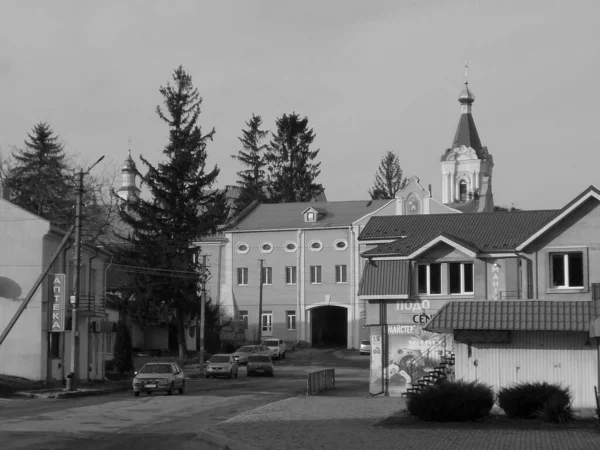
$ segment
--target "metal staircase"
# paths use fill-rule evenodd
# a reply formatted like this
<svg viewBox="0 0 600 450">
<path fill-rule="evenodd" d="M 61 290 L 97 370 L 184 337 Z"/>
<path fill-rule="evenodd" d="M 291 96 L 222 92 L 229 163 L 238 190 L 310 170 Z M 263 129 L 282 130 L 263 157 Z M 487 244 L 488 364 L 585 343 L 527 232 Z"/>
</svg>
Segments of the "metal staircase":
<svg viewBox="0 0 600 450">
<path fill-rule="evenodd" d="M 455 354 L 454 350 L 446 350 L 447 341 L 450 336 L 446 336 L 427 350 L 427 352 L 411 361 L 409 365 L 409 373 L 411 377 L 411 387 L 407 388 L 406 392 L 402 393 L 402 397 L 409 397 L 419 392 L 425 387 L 430 386 L 443 379 L 452 379 L 454 374 Z M 434 368 L 428 371 L 417 379 L 412 375 L 416 375 L 418 368 L 423 362 L 423 360 L 431 355 L 436 350 L 439 356 L 439 360 Z"/>
</svg>

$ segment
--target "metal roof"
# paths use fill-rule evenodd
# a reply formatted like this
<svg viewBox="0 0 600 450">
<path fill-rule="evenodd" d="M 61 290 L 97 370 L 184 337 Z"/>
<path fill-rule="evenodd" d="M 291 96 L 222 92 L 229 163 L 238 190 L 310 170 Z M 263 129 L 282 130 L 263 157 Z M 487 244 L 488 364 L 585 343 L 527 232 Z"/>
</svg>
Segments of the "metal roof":
<svg viewBox="0 0 600 450">
<path fill-rule="evenodd" d="M 395 260 L 391 261 L 373 261 L 365 265 L 359 288 L 358 295 L 363 297 L 370 296 L 383 298 L 391 296 L 396 296 L 400 298 L 404 298 L 408 296 L 410 291 L 410 262 L 406 260 Z"/>
<path fill-rule="evenodd" d="M 344 226 L 349 226 L 357 220 L 368 214 L 376 211 L 392 200 L 364 200 L 359 201 L 319 202 L 309 202 L 262 204 L 258 205 L 253 211 L 227 231 L 236 232 L 281 229 L 305 229 Z M 323 218 L 313 222 L 305 222 L 303 213 L 309 206 L 325 214 Z"/>
<path fill-rule="evenodd" d="M 405 256 L 439 236 L 445 234 L 483 252 L 514 251 L 518 245 L 555 217 L 560 210 L 539 210 L 535 211 L 504 211 L 485 213 L 459 214 L 432 214 L 396 216 L 375 216 L 371 218 L 360 235 L 358 240 L 363 241 L 397 238 L 393 243 L 381 245 L 376 248 L 363 253 L 364 256 L 391 255 Z"/>
<path fill-rule="evenodd" d="M 456 330 L 486 330 L 509 331 L 589 331 L 590 319 L 594 305 L 592 301 L 547 301 L 531 300 L 509 301 L 481 301 L 450 301 L 444 305 L 425 327 L 427 331 L 442 333 L 447 333 Z"/>
</svg>

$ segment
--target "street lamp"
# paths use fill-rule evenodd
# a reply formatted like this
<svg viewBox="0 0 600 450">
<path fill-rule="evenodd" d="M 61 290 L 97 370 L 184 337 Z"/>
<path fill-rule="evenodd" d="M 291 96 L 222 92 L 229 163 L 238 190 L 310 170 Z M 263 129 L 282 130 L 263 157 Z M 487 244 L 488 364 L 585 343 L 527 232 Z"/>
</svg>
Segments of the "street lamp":
<svg viewBox="0 0 600 450">
<path fill-rule="evenodd" d="M 78 348 L 78 335 L 77 310 L 80 293 L 81 246 L 81 230 L 82 226 L 81 221 L 81 217 L 83 198 L 83 183 L 84 175 L 89 173 L 98 163 L 104 159 L 104 154 L 85 171 L 81 170 L 78 175 L 78 189 L 76 205 L 75 243 L 75 273 L 74 294 L 69 298 L 72 305 L 71 345 L 70 371 L 66 381 L 66 390 L 73 391 L 76 387 L 76 379 Z"/>
</svg>

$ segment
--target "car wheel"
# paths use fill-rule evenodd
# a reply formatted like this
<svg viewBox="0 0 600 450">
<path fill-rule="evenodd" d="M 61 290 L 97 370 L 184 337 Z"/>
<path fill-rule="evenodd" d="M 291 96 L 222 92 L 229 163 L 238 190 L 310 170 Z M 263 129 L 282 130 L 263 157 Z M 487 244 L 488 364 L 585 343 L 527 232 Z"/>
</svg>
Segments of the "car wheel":
<svg viewBox="0 0 600 450">
<path fill-rule="evenodd" d="M 180 395 L 183 395 L 185 390 L 185 382 L 184 380 L 181 386 L 178 391 Z"/>
<path fill-rule="evenodd" d="M 281 359 L 285 359 L 286 357 L 285 351 L 281 356 Z"/>
<path fill-rule="evenodd" d="M 228 376 L 229 380 L 230 379 L 233 377 L 233 373 L 232 370 L 230 370 Z"/>
<path fill-rule="evenodd" d="M 168 390 L 167 391 L 167 395 L 172 395 L 173 387 L 174 389 L 174 385 L 172 382 L 171 385 L 170 385 Z"/>
<path fill-rule="evenodd" d="M 141 392 L 137 391 L 135 393 L 134 391 L 134 396 L 137 397 L 138 397 L 140 393 Z"/>
<path fill-rule="evenodd" d="M 237 378 L 238 378 L 238 371 L 236 370 L 234 377 Z"/>
</svg>

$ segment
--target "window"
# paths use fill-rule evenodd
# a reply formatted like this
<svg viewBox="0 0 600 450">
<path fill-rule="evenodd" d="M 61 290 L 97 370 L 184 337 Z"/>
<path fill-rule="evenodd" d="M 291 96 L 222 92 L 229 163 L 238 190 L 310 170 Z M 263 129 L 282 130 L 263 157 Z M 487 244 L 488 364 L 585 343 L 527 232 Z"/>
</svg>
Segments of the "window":
<svg viewBox="0 0 600 450">
<path fill-rule="evenodd" d="M 473 293 L 473 263 L 449 263 L 449 290 L 450 294 L 460 294 Z"/>
<path fill-rule="evenodd" d="M 248 330 L 248 311 L 246 310 L 240 310 L 239 312 L 240 316 L 243 321 L 243 330 Z"/>
<path fill-rule="evenodd" d="M 248 253 L 249 249 L 249 248 L 248 244 L 244 242 L 241 242 L 237 244 L 236 248 L 236 252 L 240 254 L 244 254 Z"/>
<path fill-rule="evenodd" d="M 287 330 L 296 330 L 296 313 L 293 309 L 292 311 L 286 311 L 286 320 Z"/>
<path fill-rule="evenodd" d="M 336 283 L 347 283 L 347 266 L 345 265 L 336 265 L 335 268 L 336 279 Z"/>
<path fill-rule="evenodd" d="M 460 202 L 464 202 L 468 201 L 467 182 L 465 180 L 461 180 L 459 184 L 459 190 Z"/>
<path fill-rule="evenodd" d="M 418 293 L 428 295 L 441 294 L 441 263 L 432 263 L 430 264 L 419 264 L 417 269 L 418 283 Z"/>
<path fill-rule="evenodd" d="M 584 263 L 583 252 L 568 252 L 564 253 L 551 253 L 551 271 L 552 287 L 557 288 L 584 288 Z"/>
<path fill-rule="evenodd" d="M 271 335 L 272 333 L 273 315 L 272 311 L 264 311 L 262 314 L 261 320 L 262 332 L 263 335 Z"/>
<path fill-rule="evenodd" d="M 237 268 L 237 284 L 241 286 L 248 285 L 248 268 Z"/>
<path fill-rule="evenodd" d="M 321 284 L 321 266 L 310 266 L 310 278 L 311 284 Z"/>
<path fill-rule="evenodd" d="M 272 267 L 263 267 L 262 280 L 262 284 L 265 285 L 272 285 Z"/>
<path fill-rule="evenodd" d="M 298 282 L 296 280 L 297 270 L 296 266 L 288 266 L 285 268 L 286 278 L 286 284 L 290 285 L 294 285 Z"/>
<path fill-rule="evenodd" d="M 313 212 L 308 212 L 306 215 L 306 221 L 309 222 L 314 222 L 315 220 L 315 213 Z"/>
<path fill-rule="evenodd" d="M 323 245 L 321 241 L 315 240 L 313 241 L 311 241 L 309 245 L 309 249 L 312 251 L 320 251 L 323 247 Z"/>
<path fill-rule="evenodd" d="M 288 241 L 284 244 L 284 250 L 287 252 L 295 252 L 297 248 L 296 242 Z"/>
<path fill-rule="evenodd" d="M 348 243 L 346 240 L 342 239 L 340 240 L 336 240 L 334 243 L 334 248 L 339 251 L 344 250 L 348 247 Z"/>
<path fill-rule="evenodd" d="M 261 253 L 271 253 L 273 249 L 273 245 L 269 242 L 265 242 L 260 245 L 260 249 Z"/>
</svg>

